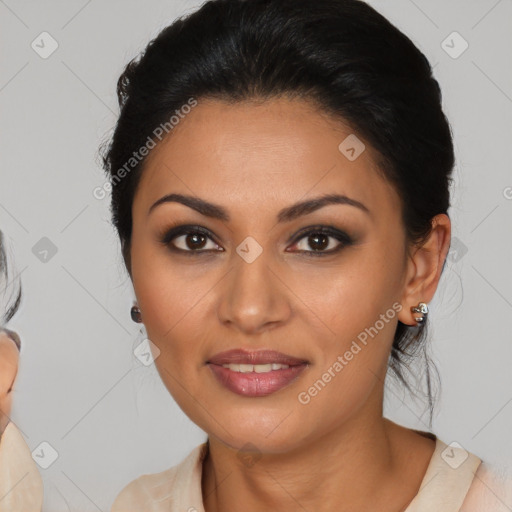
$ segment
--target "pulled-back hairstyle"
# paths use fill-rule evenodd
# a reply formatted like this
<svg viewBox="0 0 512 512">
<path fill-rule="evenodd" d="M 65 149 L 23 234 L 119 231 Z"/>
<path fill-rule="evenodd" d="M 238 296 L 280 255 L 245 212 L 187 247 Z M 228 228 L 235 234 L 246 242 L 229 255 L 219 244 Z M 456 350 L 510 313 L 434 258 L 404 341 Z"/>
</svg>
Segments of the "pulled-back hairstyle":
<svg viewBox="0 0 512 512">
<path fill-rule="evenodd" d="M 126 165 L 135 150 L 143 146 L 156 129 L 191 99 L 214 98 L 230 103 L 254 99 L 269 99 L 284 95 L 314 101 L 320 110 L 340 120 L 377 151 L 379 172 L 395 187 L 401 198 L 401 211 L 408 247 L 421 245 L 431 233 L 433 216 L 447 212 L 450 205 L 450 176 L 455 161 L 450 127 L 442 109 L 441 91 L 427 59 L 411 40 L 368 4 L 358 0 L 210 0 L 189 15 L 181 17 L 165 28 L 150 42 L 142 53 L 127 64 L 117 84 L 120 114 L 111 139 L 102 144 L 100 151 L 112 191 L 111 213 L 120 239 L 124 261 L 129 274 L 133 199 L 145 162 L 144 157 L 126 173 Z M 432 420 L 433 406 L 431 370 L 437 372 L 427 353 L 426 325 L 410 326 L 398 322 L 388 366 L 393 374 L 412 392 L 403 372 L 418 355 L 424 356 L 428 401 Z M 119 179 L 119 171 L 124 167 L 123 178 Z"/>
</svg>

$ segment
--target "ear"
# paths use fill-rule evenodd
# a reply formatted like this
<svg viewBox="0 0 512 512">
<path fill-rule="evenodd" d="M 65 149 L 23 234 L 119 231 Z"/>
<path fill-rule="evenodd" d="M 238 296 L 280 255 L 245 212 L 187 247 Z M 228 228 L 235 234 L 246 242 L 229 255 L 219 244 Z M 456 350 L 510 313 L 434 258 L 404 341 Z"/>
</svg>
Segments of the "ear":
<svg viewBox="0 0 512 512">
<path fill-rule="evenodd" d="M 429 303 L 435 294 L 449 249 L 451 238 L 451 223 L 447 214 L 440 214 L 432 219 L 432 231 L 428 238 L 421 246 L 413 248 L 409 253 L 407 263 L 407 269 L 401 303 L 404 306 L 397 318 L 406 325 L 418 325 L 414 318 L 416 314 L 411 311 L 411 307 L 417 306 L 419 302 Z"/>
</svg>

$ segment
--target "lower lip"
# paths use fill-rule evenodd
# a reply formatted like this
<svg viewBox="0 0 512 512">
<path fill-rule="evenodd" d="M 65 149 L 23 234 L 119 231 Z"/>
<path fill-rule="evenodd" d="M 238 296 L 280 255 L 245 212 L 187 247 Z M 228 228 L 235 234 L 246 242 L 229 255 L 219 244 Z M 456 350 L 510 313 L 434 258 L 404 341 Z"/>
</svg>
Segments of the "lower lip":
<svg viewBox="0 0 512 512">
<path fill-rule="evenodd" d="M 264 373 L 249 372 L 245 373 L 233 371 L 228 368 L 218 365 L 209 363 L 208 365 L 219 382 L 232 392 L 249 397 L 259 397 L 271 394 L 285 387 L 298 377 L 299 374 L 306 368 L 306 364 L 291 366 L 285 369 L 275 370 Z"/>
</svg>

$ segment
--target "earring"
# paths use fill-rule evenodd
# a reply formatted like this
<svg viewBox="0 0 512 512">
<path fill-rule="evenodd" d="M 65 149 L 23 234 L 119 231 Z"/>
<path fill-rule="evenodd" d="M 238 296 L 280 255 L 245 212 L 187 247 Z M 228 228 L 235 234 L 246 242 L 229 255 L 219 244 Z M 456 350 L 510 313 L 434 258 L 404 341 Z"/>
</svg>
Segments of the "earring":
<svg viewBox="0 0 512 512">
<path fill-rule="evenodd" d="M 411 311 L 414 313 L 419 313 L 423 315 L 419 317 L 414 317 L 414 318 L 419 325 L 424 324 L 426 320 L 429 310 L 427 304 L 421 302 L 415 307 L 411 307 Z"/>
<path fill-rule="evenodd" d="M 140 310 L 138 306 L 134 305 L 131 309 L 131 317 L 133 321 L 137 323 L 141 323 L 142 321 L 141 311 Z"/>
</svg>

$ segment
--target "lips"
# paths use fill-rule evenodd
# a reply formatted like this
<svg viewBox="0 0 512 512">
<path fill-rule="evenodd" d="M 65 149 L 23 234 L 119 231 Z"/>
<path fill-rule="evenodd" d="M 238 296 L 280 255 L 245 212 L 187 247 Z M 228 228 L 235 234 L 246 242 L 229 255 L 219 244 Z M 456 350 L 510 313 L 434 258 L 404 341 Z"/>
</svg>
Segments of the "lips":
<svg viewBox="0 0 512 512">
<path fill-rule="evenodd" d="M 217 354 L 211 358 L 206 363 L 219 383 L 232 392 L 247 397 L 262 397 L 273 393 L 287 386 L 299 377 L 302 372 L 308 367 L 309 361 L 271 350 L 250 351 L 237 349 Z"/>
<path fill-rule="evenodd" d="M 224 364 L 249 364 L 256 365 L 273 363 L 291 366 L 296 366 L 309 363 L 308 361 L 294 357 L 272 350 L 267 350 L 251 351 L 240 349 L 235 349 L 219 353 L 209 359 L 207 363 L 215 364 L 220 366 Z"/>
</svg>

